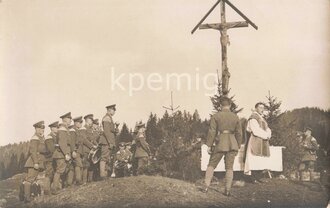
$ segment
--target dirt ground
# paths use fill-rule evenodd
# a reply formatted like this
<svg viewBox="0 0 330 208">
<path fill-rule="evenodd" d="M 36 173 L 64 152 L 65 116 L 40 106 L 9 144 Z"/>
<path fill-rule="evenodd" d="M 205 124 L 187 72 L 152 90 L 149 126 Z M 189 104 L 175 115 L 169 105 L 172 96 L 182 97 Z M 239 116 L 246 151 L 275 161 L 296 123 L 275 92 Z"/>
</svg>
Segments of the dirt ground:
<svg viewBox="0 0 330 208">
<path fill-rule="evenodd" d="M 198 190 L 198 184 L 189 183 L 184 181 L 156 176 L 142 176 L 113 179 L 110 178 L 104 181 L 95 182 L 80 186 L 64 189 L 59 195 L 54 195 L 37 197 L 34 201 L 27 205 L 18 201 L 18 183 L 21 179 L 23 175 L 19 175 L 12 178 L 0 182 L 0 207 L 106 207 L 209 207 L 308 207 L 327 207 L 329 199 L 329 191 L 317 183 L 306 182 L 302 183 L 279 178 L 268 179 L 268 183 L 254 184 L 235 182 L 233 188 L 231 197 L 227 197 L 223 195 L 223 181 L 214 182 L 210 191 L 205 194 Z"/>
</svg>

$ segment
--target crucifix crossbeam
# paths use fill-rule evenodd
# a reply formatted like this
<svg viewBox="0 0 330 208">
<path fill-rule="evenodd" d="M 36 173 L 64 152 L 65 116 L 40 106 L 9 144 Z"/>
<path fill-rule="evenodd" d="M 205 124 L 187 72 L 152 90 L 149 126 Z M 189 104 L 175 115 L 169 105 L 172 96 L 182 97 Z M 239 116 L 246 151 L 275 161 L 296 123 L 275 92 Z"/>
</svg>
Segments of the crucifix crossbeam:
<svg viewBox="0 0 330 208">
<path fill-rule="evenodd" d="M 191 33 L 192 34 L 198 29 L 212 29 L 219 30 L 220 32 L 221 53 L 222 67 L 222 81 L 221 79 L 223 96 L 227 96 L 229 92 L 229 82 L 230 74 L 227 65 L 227 46 L 229 43 L 229 37 L 227 34 L 227 29 L 246 27 L 250 25 L 257 30 L 258 26 L 256 25 L 247 17 L 235 6 L 228 0 L 217 0 L 217 1 L 192 30 Z M 229 6 L 246 21 L 232 22 L 226 22 L 225 9 L 226 4 Z M 204 20 L 208 17 L 217 6 L 220 3 L 220 11 L 221 23 L 203 24 Z"/>
<path fill-rule="evenodd" d="M 248 23 L 244 21 L 240 21 L 242 22 L 232 22 L 223 24 L 221 23 L 205 24 L 201 24 L 199 27 L 199 29 L 214 29 L 219 30 L 235 28 L 244 27 L 248 27 Z"/>
</svg>

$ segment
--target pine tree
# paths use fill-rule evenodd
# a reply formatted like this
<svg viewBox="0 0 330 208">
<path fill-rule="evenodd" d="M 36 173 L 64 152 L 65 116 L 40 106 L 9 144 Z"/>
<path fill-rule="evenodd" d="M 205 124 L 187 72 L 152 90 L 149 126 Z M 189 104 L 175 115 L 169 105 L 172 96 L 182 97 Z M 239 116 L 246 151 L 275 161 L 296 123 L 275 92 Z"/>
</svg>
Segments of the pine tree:
<svg viewBox="0 0 330 208">
<path fill-rule="evenodd" d="M 276 119 L 281 113 L 280 107 L 281 107 L 282 102 L 278 100 L 279 99 L 271 95 L 269 90 L 269 94 L 270 95 L 266 96 L 267 102 L 265 103 L 265 107 L 268 112 L 268 113 L 265 117 L 266 120 L 270 127 L 272 127 L 274 122 Z"/>
<path fill-rule="evenodd" d="M 193 115 L 193 121 L 200 121 L 200 119 L 201 121 L 200 116 L 196 108 Z"/>
<path fill-rule="evenodd" d="M 162 139 L 164 140 L 168 140 L 172 135 L 172 121 L 173 121 L 169 114 L 167 110 L 166 110 L 163 116 L 158 123 L 158 126 L 160 130 L 162 135 Z"/>
<path fill-rule="evenodd" d="M 212 103 L 215 111 L 217 112 L 221 111 L 221 102 L 225 96 L 223 94 L 222 89 L 222 85 L 220 81 L 221 80 L 219 80 L 217 88 L 217 93 L 212 97 L 210 97 Z M 230 96 L 232 97 L 227 97 L 232 101 L 231 110 L 231 111 L 237 114 L 243 110 L 243 108 L 238 108 L 238 105 L 235 103 L 234 96 Z"/>
<path fill-rule="evenodd" d="M 161 132 L 157 124 L 157 115 L 151 113 L 147 122 L 146 129 L 146 135 L 147 141 L 152 148 L 157 148 L 160 144 L 161 146 L 162 141 L 162 137 Z"/>
<path fill-rule="evenodd" d="M 119 135 L 119 142 L 131 142 L 133 138 L 129 131 L 128 127 L 127 126 L 125 122 L 122 127 L 121 131 Z"/>
</svg>

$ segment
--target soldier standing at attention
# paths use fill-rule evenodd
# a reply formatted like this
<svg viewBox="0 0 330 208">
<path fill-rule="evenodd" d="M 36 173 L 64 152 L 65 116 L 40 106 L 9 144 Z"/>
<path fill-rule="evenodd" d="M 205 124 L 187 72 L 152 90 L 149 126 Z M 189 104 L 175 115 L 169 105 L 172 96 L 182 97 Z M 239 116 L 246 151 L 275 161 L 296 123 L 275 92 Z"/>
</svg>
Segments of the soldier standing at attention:
<svg viewBox="0 0 330 208">
<path fill-rule="evenodd" d="M 29 144 L 29 155 L 24 167 L 27 168 L 27 175 L 24 182 L 24 199 L 25 203 L 27 203 L 31 201 L 31 185 L 36 179 L 40 170 L 41 172 L 44 168 L 45 154 L 47 153 L 44 138 L 44 121 L 41 121 L 36 123 L 32 126 L 35 128 L 35 133 L 32 137 Z"/>
<path fill-rule="evenodd" d="M 310 181 L 312 181 L 314 180 L 314 176 L 313 175 L 315 162 L 317 158 L 316 152 L 319 148 L 319 146 L 316 139 L 312 136 L 312 129 L 309 127 L 307 127 L 304 132 L 304 136 L 301 142 L 304 150 L 303 151 L 303 156 L 299 165 L 300 179 L 301 181 L 302 179 L 302 172 L 306 170 L 306 168 L 309 172 L 310 176 Z"/>
<path fill-rule="evenodd" d="M 55 150 L 53 156 L 54 159 L 56 163 L 56 170 L 54 175 L 53 184 L 53 194 L 57 194 L 61 186 L 60 176 L 64 174 L 67 166 L 66 161 L 69 161 L 71 158 L 69 142 L 70 140 L 70 133 L 68 127 L 71 123 L 71 114 L 70 112 L 60 117 L 61 118 L 63 123 L 59 125 L 59 128 L 57 134 L 55 146 Z"/>
<path fill-rule="evenodd" d="M 70 187 L 73 183 L 73 179 L 75 175 L 75 181 L 77 185 L 81 185 L 82 183 L 82 170 L 83 166 L 82 162 L 83 150 L 83 137 L 80 130 L 82 126 L 83 120 L 82 121 L 82 116 L 80 116 L 73 119 L 74 123 L 74 125 L 71 130 L 70 128 L 71 138 L 71 146 L 70 144 L 72 155 L 72 162 L 70 170 L 68 174 L 67 181 Z"/>
<path fill-rule="evenodd" d="M 58 130 L 58 126 L 59 122 L 57 121 L 52 123 L 49 125 L 51 131 L 47 136 L 45 140 L 45 143 L 48 154 L 46 155 L 45 166 L 45 174 L 49 179 L 50 184 L 51 184 L 53 179 L 54 173 L 53 158 L 53 154 L 55 150 L 55 146 L 56 136 Z"/>
<path fill-rule="evenodd" d="M 98 119 L 93 119 L 92 130 L 92 137 L 90 142 L 94 145 L 94 148 L 97 148 L 98 146 L 98 144 L 101 134 L 102 133 L 100 128 Z M 90 161 L 90 165 L 88 169 L 88 182 L 89 182 L 93 181 L 94 177 L 99 175 L 98 168 L 99 170 L 99 165 L 98 163 L 94 164 L 94 163 Z"/>
<path fill-rule="evenodd" d="M 149 145 L 146 141 L 145 134 L 145 124 L 141 122 L 136 125 L 137 130 L 137 134 L 135 139 L 136 147 L 134 158 L 137 160 L 137 174 L 140 175 L 144 173 L 144 170 L 148 164 L 148 159 L 151 154 L 149 147 Z"/>
<path fill-rule="evenodd" d="M 208 152 L 211 156 L 209 162 L 205 175 L 205 186 L 202 192 L 207 192 L 213 177 L 214 170 L 224 155 L 226 172 L 225 177 L 226 185 L 224 195 L 229 196 L 231 189 L 233 177 L 233 166 L 235 157 L 238 153 L 242 140 L 242 136 L 241 127 L 238 116 L 230 111 L 231 104 L 231 100 L 225 97 L 221 102 L 222 111 L 218 112 L 211 117 L 209 130 L 208 132 L 206 145 L 208 146 Z M 211 147 L 215 142 L 215 147 L 212 151 Z"/>
<path fill-rule="evenodd" d="M 77 136 L 75 130 L 74 128 L 73 130 L 74 125 L 75 124 L 68 126 L 70 137 L 68 141 L 68 143 L 70 150 L 70 154 L 71 158 L 68 162 L 67 160 L 66 173 L 66 179 L 65 183 L 66 187 L 70 187 L 73 183 L 74 175 L 74 163 L 73 165 L 74 160 L 73 155 L 77 156 L 76 155 L 76 153 L 74 153 L 76 137 Z"/>
<path fill-rule="evenodd" d="M 93 114 L 89 114 L 85 116 L 84 115 L 85 123 L 84 127 L 82 127 L 80 131 L 83 136 L 83 156 L 83 172 L 82 177 L 83 183 L 87 183 L 89 181 L 88 178 L 91 177 L 93 178 L 93 172 L 89 173 L 89 169 L 91 168 L 91 161 L 89 161 L 88 156 L 88 155 L 91 150 L 97 148 L 96 143 L 93 143 L 92 139 L 93 133 L 92 129 L 93 119 Z M 89 174 L 92 174 L 90 177 Z"/>
<path fill-rule="evenodd" d="M 99 145 L 101 145 L 101 150 L 100 171 L 100 175 L 101 179 L 103 179 L 107 177 L 106 162 L 110 163 L 110 157 L 115 147 L 115 138 L 116 134 L 119 132 L 118 127 L 117 129 L 118 125 L 114 123 L 112 118 L 115 114 L 116 110 L 116 105 L 114 104 L 106 107 L 107 111 L 106 115 L 104 116 L 102 120 L 103 130 L 104 131 L 100 138 Z"/>
</svg>

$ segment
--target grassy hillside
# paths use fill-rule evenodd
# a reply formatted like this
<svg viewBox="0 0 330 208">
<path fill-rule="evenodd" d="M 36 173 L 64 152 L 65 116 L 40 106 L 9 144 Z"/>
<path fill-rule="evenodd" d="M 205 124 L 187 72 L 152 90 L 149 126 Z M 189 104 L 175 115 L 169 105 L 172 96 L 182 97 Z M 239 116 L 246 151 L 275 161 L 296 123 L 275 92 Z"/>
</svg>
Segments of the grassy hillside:
<svg viewBox="0 0 330 208">
<path fill-rule="evenodd" d="M 323 188 L 317 183 L 300 183 L 283 179 L 268 179 L 268 183 L 258 184 L 245 184 L 245 186 L 233 186 L 233 196 L 227 197 L 222 195 L 224 185 L 223 181 L 215 182 L 212 185 L 212 189 L 206 194 L 200 192 L 195 184 L 179 180 L 156 176 L 142 176 L 114 179 L 110 178 L 104 181 L 95 182 L 82 186 L 65 189 L 58 195 L 43 196 L 38 198 L 28 205 L 21 204 L 17 198 L 12 198 L 17 190 L 8 191 L 15 188 L 14 182 L 19 180 L 21 176 L 6 180 L 0 182 L 0 188 L 2 189 L 6 186 L 7 192 L 11 198 L 7 198 L 7 205 L 4 207 L 46 207 L 119 207 L 220 207 L 321 207 L 326 207 L 329 198 L 328 191 Z"/>
</svg>

